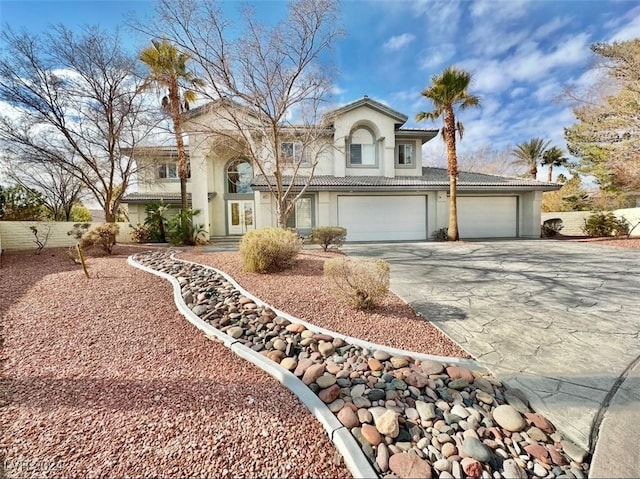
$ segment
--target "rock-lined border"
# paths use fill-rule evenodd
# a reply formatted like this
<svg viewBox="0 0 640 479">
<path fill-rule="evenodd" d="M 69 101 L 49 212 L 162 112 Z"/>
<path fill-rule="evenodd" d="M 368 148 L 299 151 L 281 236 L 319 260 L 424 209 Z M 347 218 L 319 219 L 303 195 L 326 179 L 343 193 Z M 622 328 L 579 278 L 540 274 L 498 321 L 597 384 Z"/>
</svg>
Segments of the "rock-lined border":
<svg viewBox="0 0 640 479">
<path fill-rule="evenodd" d="M 208 338 L 217 340 L 240 357 L 252 363 L 269 374 L 294 393 L 323 426 L 330 439 L 344 459 L 346 466 L 355 478 L 370 478 L 378 476 L 350 432 L 340 423 L 336 417 L 311 389 L 307 388 L 294 374 L 265 357 L 245 346 L 239 341 L 222 332 L 208 324 L 192 312 L 183 301 L 180 284 L 175 277 L 166 273 L 152 269 L 139 263 L 129 256 L 127 261 L 130 265 L 148 273 L 164 278 L 172 284 L 174 293 L 174 300 L 179 311 L 185 318 L 197 328 L 204 332 Z M 228 276 L 212 268 L 200 265 L 214 271 L 229 280 Z M 178 260 L 172 255 L 173 259 L 187 263 L 196 264 L 188 261 Z M 231 281 L 234 286 L 238 287 L 236 282 Z M 239 288 L 243 294 L 247 294 L 243 289 Z"/>
<path fill-rule="evenodd" d="M 296 395 L 323 426 L 330 439 L 344 459 L 346 466 L 355 478 L 365 478 L 379 477 L 349 429 L 342 425 L 335 415 L 319 397 L 298 378 L 293 373 L 262 355 L 245 346 L 239 341 L 208 324 L 188 308 L 182 297 L 180 284 L 174 276 L 148 267 L 137 262 L 131 254 L 127 260 L 130 265 L 148 273 L 164 278 L 173 285 L 174 301 L 180 313 L 197 328 L 204 332 L 207 337 L 217 340 L 240 357 L 252 363 L 272 376 Z M 171 259 L 211 270 L 223 277 L 245 296 L 251 299 L 260 306 L 268 307 L 281 317 L 305 325 L 309 330 L 338 337 L 349 343 L 369 349 L 381 350 L 394 355 L 410 355 L 422 360 L 431 360 L 464 366 L 476 370 L 486 370 L 474 361 L 465 359 L 423 354 L 387 347 L 330 331 L 294 317 L 269 305 L 242 288 L 236 281 L 225 273 L 209 266 L 178 258 L 171 253 Z"/>
<path fill-rule="evenodd" d="M 177 258 L 173 255 L 151 252 L 139 262 L 130 256 L 129 264 L 167 279 L 174 285 L 175 302 L 182 314 L 212 339 L 220 341 L 239 355 L 267 372 L 296 394 L 321 423 L 355 477 L 377 477 L 389 469 L 403 477 L 410 477 L 417 472 L 431 478 L 432 466 L 441 478 L 459 477 L 463 472 L 473 478 L 494 470 L 493 477 L 528 477 L 527 472 L 541 478 L 551 472 L 563 478 L 569 467 L 581 478 L 588 469 L 588 464 L 583 464 L 586 454 L 569 441 L 565 441 L 543 417 L 533 414 L 518 390 L 502 390 L 502 385 L 491 378 L 487 370 L 470 360 L 426 355 L 379 345 L 335 333 L 300 320 L 277 310 L 247 292 L 226 274 L 211 267 Z M 404 408 L 408 408 L 400 423 L 414 424 L 403 430 L 398 430 L 398 414 L 404 414 Z M 377 457 L 368 440 L 375 447 L 383 438 L 389 446 L 380 443 Z M 360 397 L 369 381 L 369 401 Z M 301 363 L 292 375 L 289 371 L 296 368 L 299 346 L 303 347 L 299 357 Z M 335 367 L 347 358 L 344 368 Z M 376 427 L 365 424 L 372 421 L 371 413 Z M 440 412 L 435 415 L 433 401 Z M 510 405 L 500 405 L 505 399 Z"/>
</svg>

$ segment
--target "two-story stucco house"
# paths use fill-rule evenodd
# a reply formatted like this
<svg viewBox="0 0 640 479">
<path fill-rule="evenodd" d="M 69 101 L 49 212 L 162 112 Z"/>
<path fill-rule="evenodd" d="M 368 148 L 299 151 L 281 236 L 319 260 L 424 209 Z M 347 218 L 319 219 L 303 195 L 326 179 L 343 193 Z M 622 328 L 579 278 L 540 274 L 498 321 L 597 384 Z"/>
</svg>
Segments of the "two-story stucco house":
<svg viewBox="0 0 640 479">
<path fill-rule="evenodd" d="M 314 226 L 341 226 L 347 228 L 347 241 L 427 240 L 435 230 L 448 226 L 449 180 L 445 169 L 422 166 L 422 145 L 436 137 L 437 130 L 412 129 L 402 128 L 408 116 L 366 97 L 332 111 L 324 117 L 322 141 L 330 145 L 318 157 L 314 175 L 303 196 L 297 202 L 288 224 L 305 234 Z M 189 152 L 191 175 L 188 186 L 193 208 L 202 211 L 196 221 L 205 226 L 211 237 L 242 235 L 247 230 L 277 224 L 273 199 L 265 178 L 257 173 L 248 159 L 229 150 L 212 146 L 193 125 L 207 123 L 211 108 L 201 108 L 190 111 L 186 118 L 185 129 L 189 136 Z M 559 185 L 530 180 L 473 173 L 460 173 L 458 184 L 458 211 L 460 238 L 514 237 L 537 238 L 540 234 L 542 192 L 558 189 Z M 178 204 L 179 198 L 175 151 L 157 150 L 159 154 L 141 161 L 152 162 L 147 178 L 140 182 L 140 190 L 125 197 L 132 223 L 144 222 L 144 204 L 160 199 Z M 280 150 L 295 156 L 300 145 L 294 140 L 283 142 Z M 309 176 L 302 175 L 298 180 L 300 188 Z M 284 176 L 285 183 L 292 180 Z"/>
</svg>

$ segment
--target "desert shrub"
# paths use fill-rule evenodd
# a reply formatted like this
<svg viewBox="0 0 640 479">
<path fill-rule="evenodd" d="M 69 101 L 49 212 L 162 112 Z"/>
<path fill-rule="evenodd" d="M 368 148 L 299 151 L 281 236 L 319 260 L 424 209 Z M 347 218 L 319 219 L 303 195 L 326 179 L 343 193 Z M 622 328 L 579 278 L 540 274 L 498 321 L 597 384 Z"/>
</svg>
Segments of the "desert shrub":
<svg viewBox="0 0 640 479">
<path fill-rule="evenodd" d="M 389 289 L 389 266 L 387 262 L 381 259 L 369 260 L 358 260 L 341 257 L 328 259 L 324 262 L 324 275 L 328 279 L 332 293 L 341 300 L 358 309 L 370 309 L 374 308 L 378 300 L 385 296 Z"/>
<path fill-rule="evenodd" d="M 80 247 L 83 251 L 94 246 L 100 246 L 105 253 L 110 254 L 116 244 L 116 237 L 119 232 L 119 226 L 115 223 L 103 223 L 94 226 L 82 235 L 79 242 Z"/>
<path fill-rule="evenodd" d="M 205 238 L 203 225 L 195 225 L 193 220 L 195 216 L 199 214 L 200 210 L 186 209 L 188 210 L 181 210 L 167 221 L 166 229 L 166 235 L 170 244 L 175 245 L 192 245 L 206 243 Z"/>
<path fill-rule="evenodd" d="M 267 273 L 279 271 L 287 269 L 293 266 L 296 257 L 302 247 L 302 241 L 295 232 L 280 228 L 268 227 L 247 232 L 240 241 L 239 250 L 245 270 L 252 272 Z"/>
<path fill-rule="evenodd" d="M 130 232 L 130 236 L 132 241 L 138 243 L 145 243 L 150 240 L 151 234 L 150 228 L 144 225 L 137 224 L 136 226 L 130 224 L 131 231 Z"/>
<path fill-rule="evenodd" d="M 587 235 L 593 237 L 620 236 L 628 234 L 630 225 L 625 218 L 618 218 L 611 212 L 596 212 L 584 220 L 584 224 L 582 228 L 583 232 Z"/>
<path fill-rule="evenodd" d="M 448 227 L 444 227 L 436 230 L 431 234 L 431 238 L 436 241 L 447 241 L 448 239 Z"/>
<path fill-rule="evenodd" d="M 555 237 L 563 228 L 563 222 L 561 218 L 552 218 L 544 221 L 542 225 L 541 232 L 543 237 L 549 237 L 547 238 Z"/>
<path fill-rule="evenodd" d="M 76 240 L 80 240 L 80 239 L 89 229 L 91 225 L 90 223 L 74 223 L 73 226 L 72 230 L 68 231 L 66 235 L 73 236 Z"/>
<path fill-rule="evenodd" d="M 332 245 L 338 247 L 342 245 L 347 235 L 347 231 L 344 227 L 326 226 L 319 226 L 321 227 L 316 227 L 311 230 L 310 241 L 315 244 L 320 244 L 325 252 Z"/>
</svg>

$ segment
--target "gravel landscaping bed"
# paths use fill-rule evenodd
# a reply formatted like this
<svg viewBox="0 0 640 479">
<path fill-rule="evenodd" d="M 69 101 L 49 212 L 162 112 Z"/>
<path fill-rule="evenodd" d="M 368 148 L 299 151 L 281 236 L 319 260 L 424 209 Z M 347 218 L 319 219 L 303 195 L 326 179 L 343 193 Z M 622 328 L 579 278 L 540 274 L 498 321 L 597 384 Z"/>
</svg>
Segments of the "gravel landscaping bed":
<svg viewBox="0 0 640 479">
<path fill-rule="evenodd" d="M 393 293 L 389 293 L 381 302 L 380 307 L 370 312 L 358 311 L 340 304 L 331 294 L 323 274 L 324 260 L 337 254 L 318 250 L 305 250 L 299 254 L 294 267 L 290 270 L 268 275 L 245 272 L 239 254 L 235 252 L 224 252 L 179 254 L 180 258 L 211 266 L 227 273 L 245 289 L 274 307 L 320 327 L 360 339 L 387 346 L 435 355 L 469 358 L 469 354 L 426 319 L 417 315 L 415 311 Z"/>
<path fill-rule="evenodd" d="M 222 345 L 208 340 L 177 312 L 169 282 L 133 268 L 126 264 L 126 254 L 139 252 L 141 248 L 117 246 L 115 257 L 89 257 L 90 280 L 85 278 L 80 268 L 69 260 L 64 249 L 45 250 L 39 257 L 30 253 L 12 253 L 1 256 L 0 312 L 3 338 L 0 399 L 0 477 L 351 477 L 347 468 L 335 465 L 335 450 L 321 426 L 292 393 L 262 371 L 239 358 Z"/>
<path fill-rule="evenodd" d="M 177 282 L 182 300 L 192 313 L 236 341 L 292 372 L 327 405 L 344 427 L 349 430 L 380 477 L 413 477 L 449 479 L 467 477 L 488 479 L 540 477 L 587 477 L 589 466 L 587 453 L 561 435 L 547 419 L 531 410 L 521 391 L 506 388 L 488 373 L 433 360 L 420 360 L 412 356 L 363 347 L 327 333 L 314 332 L 302 324 L 278 315 L 268 307 L 244 295 L 223 276 L 210 268 L 173 259 L 166 252 L 137 254 L 135 260 L 148 268 L 173 276 Z"/>
</svg>

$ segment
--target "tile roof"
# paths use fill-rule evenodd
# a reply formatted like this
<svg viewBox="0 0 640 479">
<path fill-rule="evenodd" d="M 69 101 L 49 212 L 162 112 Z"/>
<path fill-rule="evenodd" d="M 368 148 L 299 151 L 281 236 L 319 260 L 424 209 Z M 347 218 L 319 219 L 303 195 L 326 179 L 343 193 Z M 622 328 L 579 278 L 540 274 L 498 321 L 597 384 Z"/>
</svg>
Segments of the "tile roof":
<svg viewBox="0 0 640 479">
<path fill-rule="evenodd" d="M 123 203 L 145 203 L 162 200 L 166 203 L 173 204 L 179 204 L 181 201 L 181 193 L 165 192 L 133 192 L 124 196 L 122 200 Z M 208 198 L 210 199 L 217 195 L 215 192 L 213 193 L 208 193 Z M 191 194 L 189 192 L 187 196 L 189 203 L 191 200 Z"/>
<path fill-rule="evenodd" d="M 379 176 L 355 176 L 337 177 L 329 175 L 319 175 L 313 177 L 308 187 L 309 191 L 371 190 L 386 191 L 413 190 L 417 189 L 428 190 L 441 190 L 449 187 L 449 182 L 447 170 L 443 168 L 423 167 L 423 176 L 402 176 L 391 178 Z M 550 191 L 559 189 L 561 184 L 542 182 L 528 179 L 508 177 L 478 173 L 460 172 L 457 185 L 459 190 L 505 190 L 509 189 Z M 252 186 L 259 191 L 267 190 L 268 186 L 263 176 L 258 176 L 252 181 Z M 297 185 L 302 187 L 306 183 L 307 177 L 299 177 L 295 179 Z M 284 182 L 287 186 L 291 181 L 291 177 L 284 177 Z"/>
</svg>

